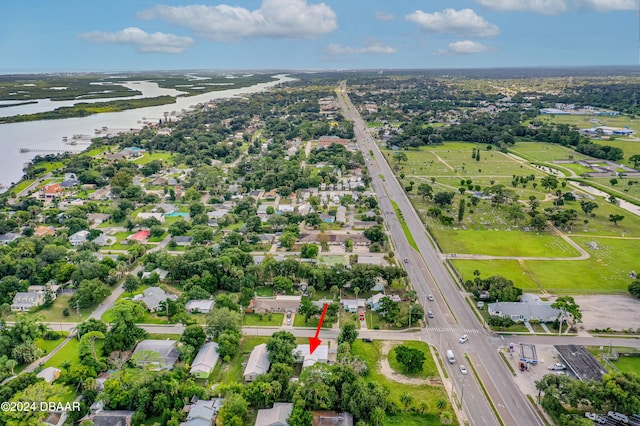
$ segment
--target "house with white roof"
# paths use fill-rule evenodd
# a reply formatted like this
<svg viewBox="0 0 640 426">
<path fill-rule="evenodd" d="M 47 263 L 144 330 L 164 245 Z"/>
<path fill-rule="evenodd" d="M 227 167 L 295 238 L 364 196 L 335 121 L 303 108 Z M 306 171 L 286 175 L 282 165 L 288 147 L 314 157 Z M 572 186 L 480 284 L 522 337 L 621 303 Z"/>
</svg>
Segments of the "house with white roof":
<svg viewBox="0 0 640 426">
<path fill-rule="evenodd" d="M 180 424 L 184 426 L 210 426 L 214 425 L 219 410 L 222 406 L 224 402 L 224 398 L 216 398 L 212 400 L 197 400 L 194 404 L 184 407 L 188 412 L 186 422 Z"/>
<path fill-rule="evenodd" d="M 176 347 L 177 341 L 173 340 L 157 340 L 149 339 L 139 342 L 134 351 L 132 358 L 135 359 L 136 355 L 142 351 L 148 351 L 158 353 L 160 361 L 152 361 L 147 365 L 144 359 L 137 361 L 138 367 L 146 367 L 151 366 L 151 369 L 156 370 L 163 370 L 161 369 L 171 370 L 177 361 L 180 353 Z"/>
<path fill-rule="evenodd" d="M 138 220 L 154 219 L 158 220 L 161 223 L 165 223 L 165 218 L 164 213 L 156 212 L 157 213 L 147 212 L 139 212 L 137 216 Z"/>
<path fill-rule="evenodd" d="M 147 307 L 151 312 L 155 312 L 161 308 L 160 304 L 168 299 L 175 301 L 177 300 L 177 296 L 172 294 L 167 294 L 164 290 L 159 287 L 149 287 L 143 291 L 143 296 L 141 299 L 142 301 Z"/>
<path fill-rule="evenodd" d="M 69 242 L 74 246 L 78 246 L 83 244 L 87 242 L 90 234 L 89 231 L 85 230 L 81 230 L 69 236 Z"/>
<path fill-rule="evenodd" d="M 302 363 L 303 370 L 313 365 L 318 362 L 327 363 L 329 362 L 329 347 L 326 345 L 322 345 L 318 346 L 312 354 L 310 354 L 310 344 L 301 344 L 296 346 L 296 347 L 292 352 L 295 362 Z"/>
<path fill-rule="evenodd" d="M 214 304 L 214 300 L 208 299 L 194 299 L 188 301 L 185 305 L 186 312 L 191 313 L 209 313 L 213 308 Z"/>
<path fill-rule="evenodd" d="M 530 294 L 523 294 L 520 299 L 520 302 L 499 302 L 486 304 L 490 315 L 510 318 L 516 322 L 535 320 L 542 322 L 553 322 L 560 316 L 561 310 L 551 307 L 552 302 L 545 302 L 540 300 L 537 296 Z"/>
<path fill-rule="evenodd" d="M 243 373 L 243 377 L 246 382 L 251 382 L 257 377 L 268 372 L 270 365 L 269 355 L 266 344 L 257 345 L 252 351 Z"/>
<path fill-rule="evenodd" d="M 366 299 L 366 303 L 373 311 L 377 311 L 380 307 L 380 303 L 383 298 L 388 296 L 382 293 L 373 294 L 370 298 Z"/>
</svg>

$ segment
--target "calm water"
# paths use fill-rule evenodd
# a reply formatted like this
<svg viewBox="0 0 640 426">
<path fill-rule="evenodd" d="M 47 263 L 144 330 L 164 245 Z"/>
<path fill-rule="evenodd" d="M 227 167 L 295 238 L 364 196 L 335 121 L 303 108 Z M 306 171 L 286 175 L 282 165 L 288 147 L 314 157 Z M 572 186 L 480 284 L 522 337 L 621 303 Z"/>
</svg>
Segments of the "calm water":
<svg viewBox="0 0 640 426">
<path fill-rule="evenodd" d="M 176 103 L 172 104 L 143 108 L 111 113 L 98 114 L 87 117 L 5 124 L 0 124 L 0 148 L 4 153 L 0 158 L 0 183 L 6 186 L 18 181 L 22 177 L 24 165 L 37 155 L 46 155 L 46 153 L 29 152 L 20 154 L 19 148 L 41 149 L 80 150 L 87 145 L 70 146 L 64 143 L 62 139 L 66 135 L 70 141 L 74 134 L 94 135 L 94 129 L 99 129 L 105 126 L 111 129 L 137 129 L 142 127 L 141 121 L 144 117 L 148 120 L 158 120 L 164 117 L 164 114 L 182 110 L 207 101 L 263 91 L 280 83 L 295 80 L 284 75 L 277 75 L 278 81 L 257 84 L 249 87 L 212 92 L 195 96 L 178 98 Z"/>
</svg>

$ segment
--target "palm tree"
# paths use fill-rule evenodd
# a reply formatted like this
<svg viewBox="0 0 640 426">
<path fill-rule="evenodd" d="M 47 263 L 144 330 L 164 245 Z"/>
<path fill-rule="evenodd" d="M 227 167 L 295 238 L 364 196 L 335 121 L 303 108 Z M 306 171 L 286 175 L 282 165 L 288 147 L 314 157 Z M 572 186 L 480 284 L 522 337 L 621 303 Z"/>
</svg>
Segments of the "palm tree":
<svg viewBox="0 0 640 426">
<path fill-rule="evenodd" d="M 445 425 L 451 424 L 453 421 L 453 415 L 451 412 L 447 411 L 443 411 L 440 415 L 440 422 Z"/>
<path fill-rule="evenodd" d="M 360 291 L 360 289 L 359 287 L 355 287 L 353 291 L 354 291 L 356 298 L 356 310 L 358 310 L 358 295 Z"/>
<path fill-rule="evenodd" d="M 374 407 L 370 415 L 370 419 L 374 426 L 377 426 L 382 425 L 386 417 L 386 413 L 381 407 L 377 406 L 375 407 Z"/>
<path fill-rule="evenodd" d="M 421 401 L 418 407 L 418 408 L 421 415 L 423 415 L 426 411 L 428 407 L 427 403 L 425 401 Z"/>
<path fill-rule="evenodd" d="M 448 401 L 444 398 L 439 398 L 436 403 L 436 407 L 440 410 L 444 410 L 448 405 Z"/>
<path fill-rule="evenodd" d="M 400 401 L 404 406 L 404 412 L 407 412 L 409 406 L 413 401 L 414 398 L 410 394 L 405 392 L 400 397 Z"/>
</svg>

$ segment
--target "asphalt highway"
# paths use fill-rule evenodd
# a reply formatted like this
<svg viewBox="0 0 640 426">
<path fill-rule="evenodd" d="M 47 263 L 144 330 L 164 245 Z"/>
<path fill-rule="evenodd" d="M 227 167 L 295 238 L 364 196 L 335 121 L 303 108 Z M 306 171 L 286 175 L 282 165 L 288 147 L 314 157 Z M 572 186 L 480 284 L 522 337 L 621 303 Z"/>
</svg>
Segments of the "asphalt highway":
<svg viewBox="0 0 640 426">
<path fill-rule="evenodd" d="M 471 369 L 467 375 L 460 374 L 459 364 L 471 365 L 464 355 L 469 354 L 504 424 L 523 426 L 544 424 L 515 383 L 499 357 L 497 349 L 501 342 L 499 337 L 483 328 L 468 306 L 427 233 L 423 224 L 393 172 L 368 130 L 360 115 L 349 99 L 344 82 L 338 90 L 337 96 L 344 116 L 353 121 L 356 138 L 365 158 L 374 191 L 378 195 L 379 203 L 395 249 L 395 255 L 406 267 L 411 283 L 426 311 L 433 311 L 435 318 L 430 319 L 423 340 L 433 342 L 432 332 L 439 333 L 437 348 L 453 381 L 454 387 L 470 424 L 480 426 L 500 424 Z M 390 200 L 396 203 L 417 245 L 419 253 L 410 246 Z M 456 364 L 447 363 L 445 353 L 450 349 L 455 353 Z M 461 334 L 469 334 L 469 341 L 464 344 L 457 343 Z M 430 293 L 436 298 L 432 303 L 426 299 Z"/>
</svg>

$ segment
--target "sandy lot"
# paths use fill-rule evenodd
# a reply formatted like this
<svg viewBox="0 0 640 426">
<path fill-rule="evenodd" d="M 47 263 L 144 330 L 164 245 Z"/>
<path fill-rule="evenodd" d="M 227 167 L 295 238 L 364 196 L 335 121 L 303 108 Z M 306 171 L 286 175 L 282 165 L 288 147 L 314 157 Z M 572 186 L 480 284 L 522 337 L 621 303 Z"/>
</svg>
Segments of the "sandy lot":
<svg viewBox="0 0 640 426">
<path fill-rule="evenodd" d="M 583 317 L 582 322 L 578 327 L 585 330 L 591 330 L 595 328 L 604 329 L 610 326 L 612 330 L 633 329 L 635 330 L 640 329 L 640 299 L 633 298 L 632 296 L 616 295 L 592 295 L 588 296 L 574 296 L 574 299 L 581 309 Z"/>
</svg>

